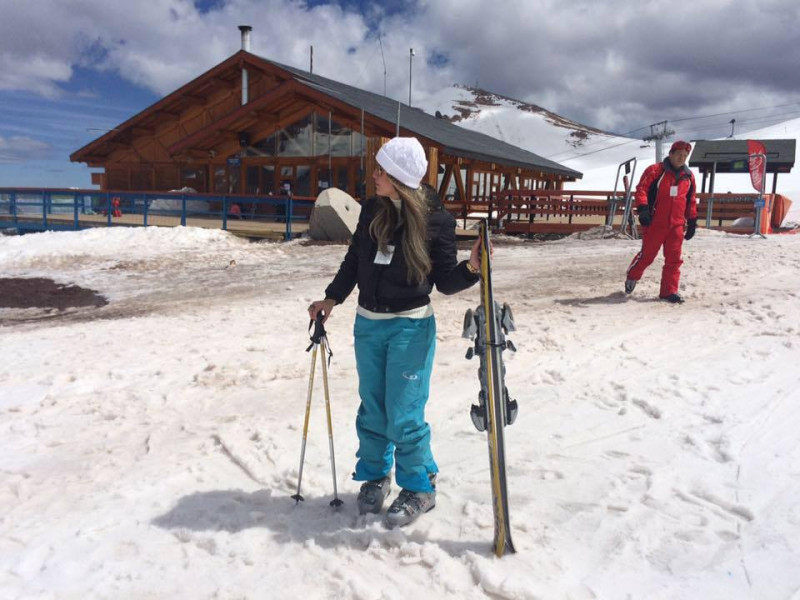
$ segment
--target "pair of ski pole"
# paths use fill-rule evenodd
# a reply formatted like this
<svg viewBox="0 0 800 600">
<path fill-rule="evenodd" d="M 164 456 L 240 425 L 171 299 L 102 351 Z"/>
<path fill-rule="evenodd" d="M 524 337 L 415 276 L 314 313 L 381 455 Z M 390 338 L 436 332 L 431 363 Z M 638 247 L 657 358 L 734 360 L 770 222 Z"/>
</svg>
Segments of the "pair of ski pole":
<svg viewBox="0 0 800 600">
<path fill-rule="evenodd" d="M 334 491 L 334 498 L 329 504 L 334 507 L 339 507 L 343 502 L 338 497 L 331 411 L 328 385 L 326 351 L 328 362 L 332 355 L 323 324 L 324 313 L 320 311 L 314 320 L 309 323 L 309 332 L 313 324 L 314 331 L 311 335 L 311 343 L 306 351 L 312 351 L 311 365 L 304 422 L 297 493 L 291 497 L 298 503 L 305 500 L 301 493 L 301 486 L 310 414 L 317 355 L 321 348 L 321 355 L 323 383 L 327 420 L 327 424 L 329 443 L 329 449 Z"/>
</svg>

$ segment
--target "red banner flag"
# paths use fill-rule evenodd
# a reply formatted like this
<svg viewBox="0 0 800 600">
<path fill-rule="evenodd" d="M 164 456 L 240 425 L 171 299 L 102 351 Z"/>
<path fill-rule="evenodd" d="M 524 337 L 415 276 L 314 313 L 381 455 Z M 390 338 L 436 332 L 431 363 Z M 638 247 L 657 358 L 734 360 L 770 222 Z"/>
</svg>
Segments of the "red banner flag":
<svg viewBox="0 0 800 600">
<path fill-rule="evenodd" d="M 766 158 L 765 160 L 766 150 L 764 144 L 761 142 L 753 140 L 747 140 L 748 154 L 750 155 L 749 162 L 749 170 L 752 184 L 756 191 L 760 193 L 762 189 L 763 180 L 765 176 Z M 760 154 L 765 156 L 754 156 Z"/>
</svg>

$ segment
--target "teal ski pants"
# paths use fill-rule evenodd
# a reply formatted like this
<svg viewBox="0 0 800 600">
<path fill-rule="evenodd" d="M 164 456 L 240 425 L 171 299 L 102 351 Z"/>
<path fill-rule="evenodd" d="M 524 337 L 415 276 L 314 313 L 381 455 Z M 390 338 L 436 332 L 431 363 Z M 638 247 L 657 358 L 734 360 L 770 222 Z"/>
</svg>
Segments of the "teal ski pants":
<svg viewBox="0 0 800 600">
<path fill-rule="evenodd" d="M 424 492 L 433 490 L 428 474 L 439 472 L 430 448 L 430 426 L 425 422 L 424 409 L 429 396 L 430 380 L 435 349 L 435 320 L 433 316 L 420 319 L 400 317 L 382 320 L 371 320 L 357 314 L 354 328 L 355 350 L 361 402 L 356 422 L 359 445 L 356 455 L 358 459 L 353 477 L 355 481 L 368 481 L 382 478 L 388 474 L 395 462 L 395 479 L 399 486 L 410 491 Z"/>
</svg>

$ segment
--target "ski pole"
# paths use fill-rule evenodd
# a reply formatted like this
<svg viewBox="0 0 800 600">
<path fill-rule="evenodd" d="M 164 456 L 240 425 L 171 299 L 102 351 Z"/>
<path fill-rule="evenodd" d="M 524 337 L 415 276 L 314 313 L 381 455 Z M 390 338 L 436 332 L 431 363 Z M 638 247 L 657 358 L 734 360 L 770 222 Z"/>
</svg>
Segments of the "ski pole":
<svg viewBox="0 0 800 600">
<path fill-rule="evenodd" d="M 297 490 L 296 494 L 291 497 L 295 499 L 297 504 L 305 498 L 300 494 L 304 462 L 310 413 L 314 378 L 318 344 L 312 340 L 312 345 L 313 349 L 311 361 L 311 367 L 308 388 L 302 439 L 300 462 Z"/>
<path fill-rule="evenodd" d="M 313 386 L 318 348 L 322 348 L 322 365 L 323 383 L 326 407 L 330 457 L 334 490 L 334 499 L 330 502 L 331 506 L 337 507 L 343 504 L 338 495 L 335 466 L 335 457 L 333 441 L 333 434 L 327 371 L 326 352 L 329 360 L 332 355 L 327 339 L 325 330 L 322 321 L 325 315 L 321 311 L 314 320 L 309 323 L 309 330 L 313 323 L 314 331 L 311 337 L 311 343 L 306 351 L 312 350 L 311 370 L 309 382 L 305 416 L 302 443 L 297 493 L 291 497 L 298 503 L 304 499 L 300 492 L 307 439 Z"/>
<path fill-rule="evenodd" d="M 322 367 L 323 383 L 327 418 L 330 458 L 334 492 L 334 498 L 330 503 L 331 506 L 338 507 L 344 503 L 338 497 L 334 447 L 332 422 L 327 373 L 327 366 L 325 358 L 325 352 L 327 348 L 330 353 L 327 342 L 327 338 L 323 329 L 323 334 L 321 338 L 322 356 Z"/>
</svg>

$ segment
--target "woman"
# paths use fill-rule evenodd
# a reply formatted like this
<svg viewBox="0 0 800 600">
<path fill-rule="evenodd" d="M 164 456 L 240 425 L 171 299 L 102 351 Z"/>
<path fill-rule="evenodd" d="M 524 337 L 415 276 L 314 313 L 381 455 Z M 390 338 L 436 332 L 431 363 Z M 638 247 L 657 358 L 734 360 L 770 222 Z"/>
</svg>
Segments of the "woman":
<svg viewBox="0 0 800 600">
<path fill-rule="evenodd" d="M 359 513 L 379 513 L 390 490 L 390 470 L 395 463 L 395 480 L 402 490 L 387 511 L 385 522 L 390 527 L 406 525 L 435 506 L 435 480 L 438 469 L 430 450 L 430 428 L 424 419 L 435 347 L 435 322 L 429 296 L 434 285 L 441 293 L 454 294 L 478 282 L 479 242 L 474 243 L 469 261 L 456 262 L 455 219 L 442 208 L 433 190 L 434 202 L 428 201 L 429 193 L 420 185 L 428 166 L 423 148 L 416 138 L 397 137 L 384 144 L 376 155 L 378 166 L 373 174 L 378 197 L 365 202 L 350 246 L 336 276 L 325 291 L 325 299 L 313 302 L 307 311 L 313 320 L 321 310 L 326 320 L 334 307 L 344 301 L 357 284 L 359 289 L 357 313 L 354 329 L 356 358 L 361 402 L 356 422 L 359 446 L 353 480 L 364 482 L 357 498 Z"/>
</svg>

